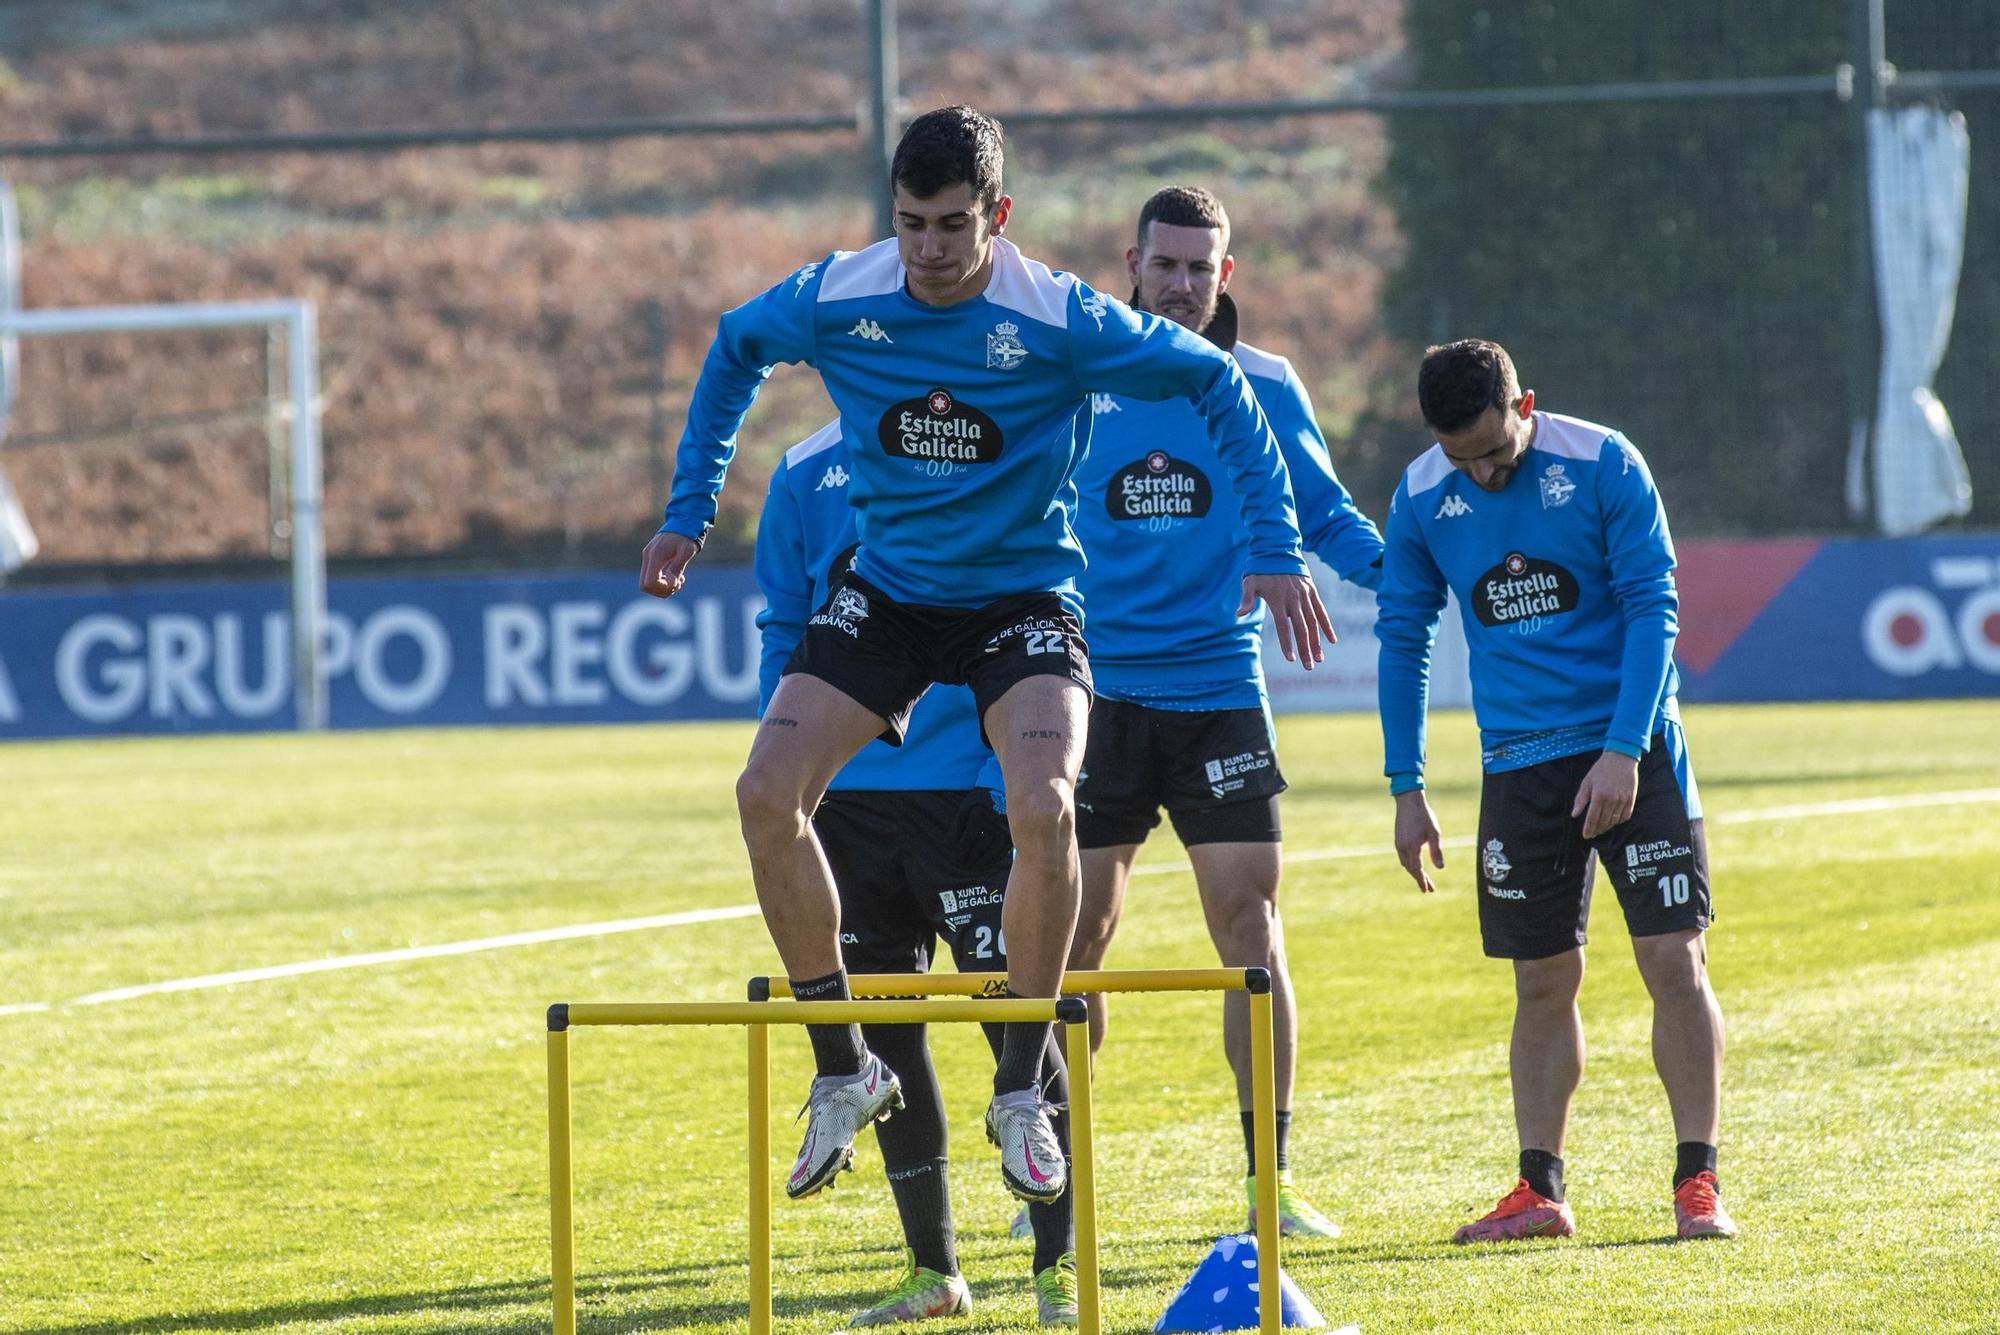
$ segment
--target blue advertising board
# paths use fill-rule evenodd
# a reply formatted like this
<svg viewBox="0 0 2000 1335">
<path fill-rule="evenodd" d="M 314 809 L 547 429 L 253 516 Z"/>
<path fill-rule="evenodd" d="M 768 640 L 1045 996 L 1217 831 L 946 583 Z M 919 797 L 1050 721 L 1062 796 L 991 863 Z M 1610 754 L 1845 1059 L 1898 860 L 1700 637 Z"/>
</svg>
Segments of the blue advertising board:
<svg viewBox="0 0 2000 1335">
<path fill-rule="evenodd" d="M 2000 536 L 1971 534 L 1907 539 L 1786 540 L 1683 543 L 1681 552 L 1682 630 L 1676 656 L 1683 674 L 1684 701 L 1872 700 L 2000 696 Z"/>
<path fill-rule="evenodd" d="M 642 596 L 627 572 L 330 581 L 327 655 L 331 724 L 337 728 L 750 718 L 756 710 L 758 592 L 748 569 L 707 567 L 672 601 Z M 2000 535 L 1966 535 L 1899 540 L 1815 539 L 1681 543 L 1682 632 L 1677 652 L 1687 702 L 2000 696 Z M 0 738 L 243 731 L 294 727 L 286 586 L 277 581 L 0 592 Z M 1373 708 L 1368 608 L 1340 606 L 1346 673 L 1273 670 L 1272 701 L 1277 710 Z M 1463 675 L 1441 648 L 1439 673 Z"/>
<path fill-rule="evenodd" d="M 406 725 L 513 724 L 750 717 L 757 704 L 757 614 L 763 603 L 748 569 L 709 568 L 672 601 L 642 595 L 631 573 L 330 580 L 326 659 L 332 727 L 360 728 Z M 0 593 L 0 738 L 260 730 L 295 726 L 286 587 L 277 581 Z"/>
</svg>

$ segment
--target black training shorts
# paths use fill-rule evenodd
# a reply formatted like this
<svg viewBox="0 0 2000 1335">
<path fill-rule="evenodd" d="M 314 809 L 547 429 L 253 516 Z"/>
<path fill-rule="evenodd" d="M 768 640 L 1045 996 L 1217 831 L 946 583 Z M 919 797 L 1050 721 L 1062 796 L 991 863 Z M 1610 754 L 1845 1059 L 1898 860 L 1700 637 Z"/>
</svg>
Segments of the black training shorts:
<svg viewBox="0 0 2000 1335">
<path fill-rule="evenodd" d="M 1570 815 L 1579 786 L 1602 752 L 1594 750 L 1484 777 L 1478 838 L 1478 911 L 1484 952 L 1490 957 L 1533 960 L 1563 953 L 1585 944 L 1596 860 L 1601 856 L 1634 937 L 1707 929 L 1712 919 L 1708 863 L 1698 803 L 1690 805 L 1691 778 L 1677 759 L 1686 753 L 1658 735 L 1639 764 L 1639 784 L 1633 816 L 1592 841 L 1582 839 L 1582 818 Z"/>
<path fill-rule="evenodd" d="M 1183 844 L 1280 841 L 1276 798 L 1287 786 L 1277 764 L 1269 718 L 1260 708 L 1176 712 L 1099 697 L 1092 704 L 1085 757 L 1077 788 L 1077 823 L 1079 847 L 1098 848 L 1143 843 L 1164 806 Z"/>
<path fill-rule="evenodd" d="M 900 746 L 912 707 L 932 683 L 970 686 L 982 721 L 990 706 L 1021 680 L 1044 675 L 1064 676 L 1089 692 L 1092 685 L 1082 627 L 1057 594 L 1044 592 L 1012 596 L 972 609 L 898 603 L 850 570 L 832 587 L 826 602 L 809 620 L 804 635 L 782 671 L 817 676 L 888 721 L 882 739 Z"/>
<path fill-rule="evenodd" d="M 848 973 L 908 973 L 928 970 L 936 938 L 945 939 L 961 972 L 1005 972 L 1007 964 L 1002 926 L 1002 905 L 1012 854 L 980 867 L 964 867 L 952 835 L 954 817 L 968 795 L 961 791 L 833 790 L 822 801 L 812 820 L 834 876 L 841 909 L 841 948 Z"/>
</svg>

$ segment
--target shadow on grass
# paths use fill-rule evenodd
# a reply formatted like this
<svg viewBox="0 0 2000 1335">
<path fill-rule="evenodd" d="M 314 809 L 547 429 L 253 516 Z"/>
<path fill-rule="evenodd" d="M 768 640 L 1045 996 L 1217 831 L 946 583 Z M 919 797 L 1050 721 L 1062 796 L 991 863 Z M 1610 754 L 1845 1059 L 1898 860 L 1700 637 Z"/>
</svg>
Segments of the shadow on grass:
<svg viewBox="0 0 2000 1335">
<path fill-rule="evenodd" d="M 1551 1254 L 1574 1250 L 1589 1251 L 1677 1245 L 1683 1241 L 1675 1234 L 1653 1237 L 1580 1242 L 1573 1239 L 1524 1240 L 1463 1245 L 1443 1243 L 1431 1247 L 1390 1251 L 1351 1251 L 1327 1253 L 1324 1257 L 1314 1254 L 1314 1262 L 1324 1261 L 1335 1267 L 1446 1261 L 1472 1261 L 1500 1257 Z"/>
<path fill-rule="evenodd" d="M 255 1331 L 297 1323 L 379 1316 L 466 1314 L 516 1307 L 522 1312 L 481 1319 L 467 1326 L 492 1335 L 545 1335 L 550 1326 L 552 1298 L 547 1278 L 399 1293 L 360 1293 L 333 1298 L 276 1303 L 265 1306 L 174 1313 L 101 1322 L 18 1328 L 34 1335 L 169 1335 L 192 1330 Z M 725 1322 L 742 1314 L 744 1299 L 676 1305 L 648 1305 L 646 1310 L 592 1321 L 589 1311 L 609 1296 L 657 1292 L 704 1285 L 727 1266 L 693 1264 L 590 1273 L 578 1280 L 579 1318 L 594 1331 L 656 1329 L 662 1323 Z"/>
<path fill-rule="evenodd" d="M 16 1328 L 33 1335 L 172 1335 L 195 1330 L 260 1331 L 294 1324 L 373 1317 L 465 1315 L 465 1328 L 489 1335 L 544 1335 L 549 1328 L 552 1302 L 547 1279 L 540 1278 L 399 1293 L 365 1293 L 240 1308 L 180 1311 L 108 1321 Z M 579 1326 L 596 1335 L 732 1322 L 743 1318 L 747 1300 L 732 1272 L 740 1273 L 739 1262 L 678 1265 L 586 1273 L 578 1279 Z M 779 1257 L 779 1290 L 774 1296 L 774 1315 L 781 1320 L 830 1316 L 841 1320 L 880 1298 L 884 1284 L 867 1283 L 790 1299 L 783 1292 L 784 1257 Z M 1176 1261 L 1121 1265 L 1107 1256 L 1100 1278 L 1107 1288 L 1170 1287 L 1187 1277 Z M 1016 1263 L 974 1279 L 971 1287 L 978 1302 L 1003 1305 L 1017 1297 L 1032 1304 L 1027 1252 Z M 1424 1260 L 1482 1255 L 1455 1248 L 1444 1252 L 1339 1257 L 1340 1264 Z M 721 1284 L 726 1297 L 674 1302 L 673 1291 Z M 1592 1247 L 1653 1245 L 1676 1240 L 1665 1238 L 1574 1245 Z M 624 1309 L 614 1314 L 595 1311 L 615 1297 Z M 1189 1241 L 1195 1253 L 1208 1245 L 1206 1237 Z M 880 1248 L 855 1247 L 848 1254 L 880 1252 Z"/>
</svg>

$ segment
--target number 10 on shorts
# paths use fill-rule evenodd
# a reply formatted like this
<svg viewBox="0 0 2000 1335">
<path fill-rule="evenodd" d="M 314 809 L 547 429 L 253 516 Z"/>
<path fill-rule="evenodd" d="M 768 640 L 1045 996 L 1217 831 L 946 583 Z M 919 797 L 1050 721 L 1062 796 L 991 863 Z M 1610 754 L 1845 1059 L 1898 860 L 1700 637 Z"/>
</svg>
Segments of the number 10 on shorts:
<svg viewBox="0 0 2000 1335">
<path fill-rule="evenodd" d="M 1690 890 L 1690 880 L 1687 874 L 1663 875 L 1659 883 L 1662 894 L 1663 908 L 1686 904 L 1689 900 Z"/>
</svg>

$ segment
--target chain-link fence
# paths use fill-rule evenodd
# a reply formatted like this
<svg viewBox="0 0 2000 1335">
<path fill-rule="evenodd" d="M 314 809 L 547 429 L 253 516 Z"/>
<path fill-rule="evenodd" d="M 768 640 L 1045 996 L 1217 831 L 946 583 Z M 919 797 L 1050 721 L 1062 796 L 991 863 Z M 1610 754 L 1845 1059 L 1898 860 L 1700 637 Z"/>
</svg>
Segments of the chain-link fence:
<svg viewBox="0 0 2000 1335">
<path fill-rule="evenodd" d="M 1873 396 L 1872 313 L 1858 256 L 1856 119 L 1835 72 L 1855 52 L 1848 6 L 1376 0 L 1190 0 L 1136 10 L 1095 0 L 1004 5 L 903 0 L 896 48 L 905 110 L 961 100 L 1008 112 L 1015 240 L 1116 293 L 1138 203 L 1162 183 L 1208 184 L 1232 207 L 1245 338 L 1293 358 L 1359 500 L 1379 515 L 1398 470 L 1427 441 L 1413 409 L 1414 364 L 1426 340 L 1478 333 L 1508 342 L 1546 406 L 1623 426 L 1652 459 L 1683 533 L 1830 531 L 1852 526 L 1840 487 L 1852 416 Z M 687 394 L 718 313 L 825 250 L 872 240 L 875 170 L 854 112 L 871 99 L 867 7 L 861 0 L 614 0 L 530 9 L 457 0 L 136 6 L 53 0 L 0 7 L 0 97 L 15 144 L 133 137 L 356 134 L 412 126 L 541 125 L 562 133 L 395 151 L 0 156 L 21 197 L 29 306 L 305 295 L 320 303 L 328 545 L 334 559 L 625 563 L 653 527 Z M 142 335 L 24 346 L 19 397 L 1 459 L 42 538 L 45 566 L 252 559 L 268 552 L 264 348 L 254 335 Z M 1973 466 L 1977 525 L 2000 523 L 2000 160 L 2000 82 L 1972 78 L 1924 95 L 1965 111 L 1974 148 L 1973 200 L 1956 329 L 1938 384 Z M 2000 10 L 1939 0 L 1886 0 L 1886 56 L 1903 71 L 2000 69 Z M 810 372 L 781 369 L 753 414 L 725 502 L 721 544 L 748 540 L 769 462 L 830 411 Z M 794 117 L 784 133 L 689 133 L 686 121 Z M 1208 111 L 1065 121 L 1061 109 L 1143 104 Z"/>
</svg>

